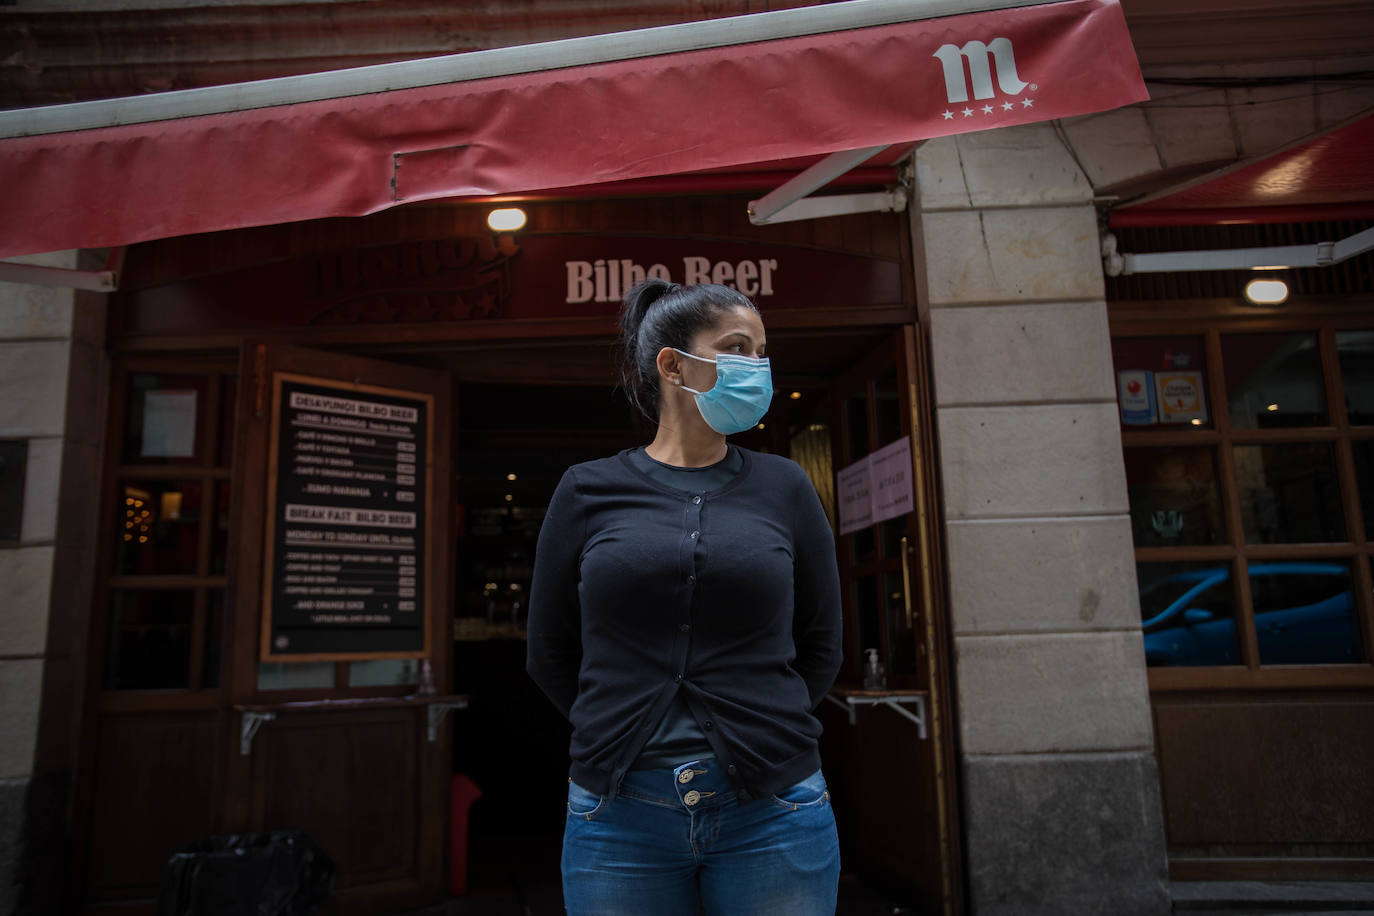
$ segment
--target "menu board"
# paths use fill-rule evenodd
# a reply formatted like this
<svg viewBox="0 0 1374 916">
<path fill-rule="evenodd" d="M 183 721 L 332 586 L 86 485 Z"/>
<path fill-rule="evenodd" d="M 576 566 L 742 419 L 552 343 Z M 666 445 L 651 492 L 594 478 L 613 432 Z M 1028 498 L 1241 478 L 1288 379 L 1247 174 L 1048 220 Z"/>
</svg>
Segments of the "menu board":
<svg viewBox="0 0 1374 916">
<path fill-rule="evenodd" d="M 419 656 L 425 654 L 430 432 L 432 400 L 428 395 L 279 373 L 275 377 L 272 439 L 268 489 L 269 541 L 264 588 L 262 660 L 329 660 Z"/>
</svg>

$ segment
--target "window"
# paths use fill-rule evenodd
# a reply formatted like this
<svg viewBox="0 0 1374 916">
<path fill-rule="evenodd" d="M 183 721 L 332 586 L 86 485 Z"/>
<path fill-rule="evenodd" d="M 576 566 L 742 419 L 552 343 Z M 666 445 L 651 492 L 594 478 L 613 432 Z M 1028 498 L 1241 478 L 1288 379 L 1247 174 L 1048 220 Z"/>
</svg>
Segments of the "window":
<svg viewBox="0 0 1374 916">
<path fill-rule="evenodd" d="M 117 374 L 115 392 L 116 464 L 106 498 L 109 549 L 102 596 L 106 624 L 103 685 L 106 690 L 209 690 L 219 687 L 227 560 L 233 422 L 237 390 L 231 366 L 194 366 L 184 363 L 132 365 Z"/>
<path fill-rule="evenodd" d="M 1278 669 L 1296 666 L 1369 666 L 1371 604 L 1369 530 L 1374 508 L 1374 332 L 1344 329 L 1315 322 L 1253 332 L 1201 325 L 1192 333 L 1128 333 L 1118 326 L 1112 344 L 1146 657 L 1156 685 L 1165 668 L 1231 670 L 1260 683 Z M 1195 321 L 1170 327 L 1194 331 Z"/>
</svg>

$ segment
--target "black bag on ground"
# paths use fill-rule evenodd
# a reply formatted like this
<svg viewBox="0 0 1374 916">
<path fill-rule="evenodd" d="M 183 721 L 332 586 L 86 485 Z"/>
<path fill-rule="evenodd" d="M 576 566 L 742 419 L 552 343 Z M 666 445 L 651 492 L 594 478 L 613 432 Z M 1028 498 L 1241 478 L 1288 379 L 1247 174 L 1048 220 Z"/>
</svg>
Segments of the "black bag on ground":
<svg viewBox="0 0 1374 916">
<path fill-rule="evenodd" d="M 269 833 L 208 837 L 171 856 L 164 873 L 156 916 L 309 916 L 328 898 L 337 871 L 332 860 L 301 831 L 277 831 Z"/>
</svg>

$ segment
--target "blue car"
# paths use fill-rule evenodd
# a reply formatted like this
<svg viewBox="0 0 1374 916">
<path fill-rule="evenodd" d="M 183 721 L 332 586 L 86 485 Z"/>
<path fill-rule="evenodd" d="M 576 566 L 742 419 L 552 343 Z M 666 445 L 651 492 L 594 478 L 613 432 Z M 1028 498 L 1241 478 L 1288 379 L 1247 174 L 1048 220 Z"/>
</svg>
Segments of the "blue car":
<svg viewBox="0 0 1374 916">
<path fill-rule="evenodd" d="M 1338 563 L 1308 562 L 1251 563 L 1249 570 L 1261 664 L 1267 665 L 1352 663 L 1361 659 L 1349 567 Z M 1140 592 L 1142 611 L 1149 614 L 1142 622 L 1147 665 L 1235 665 L 1240 663 L 1230 565 L 1173 573 L 1145 585 Z M 1167 601 L 1166 606 L 1154 612 L 1154 607 Z"/>
</svg>

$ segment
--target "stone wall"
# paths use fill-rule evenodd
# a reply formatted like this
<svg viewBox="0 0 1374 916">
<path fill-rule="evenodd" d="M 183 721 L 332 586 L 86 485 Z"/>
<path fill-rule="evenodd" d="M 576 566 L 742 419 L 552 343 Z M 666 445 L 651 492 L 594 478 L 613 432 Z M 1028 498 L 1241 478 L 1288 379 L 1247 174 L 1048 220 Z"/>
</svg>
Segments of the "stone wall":
<svg viewBox="0 0 1374 916">
<path fill-rule="evenodd" d="M 912 218 L 929 315 L 947 548 L 970 905 L 976 914 L 1169 913 L 1170 903 L 1120 439 L 1117 423 L 1093 186 L 1053 125 L 1041 124 L 926 142 L 916 153 L 917 185 Z"/>
<path fill-rule="evenodd" d="M 59 854 L 55 867 L 62 867 L 66 818 L 67 776 L 77 716 L 71 701 L 79 685 L 76 636 L 87 620 L 94 567 L 94 514 L 100 477 L 106 371 L 103 352 L 104 298 L 64 289 L 0 283 L 0 439 L 27 441 L 28 449 L 20 541 L 0 546 L 0 580 L 5 590 L 0 606 L 0 914 L 50 911 L 51 878 L 40 883 L 32 879 Z M 77 268 L 77 252 L 64 252 L 21 260 L 53 267 Z"/>
</svg>

